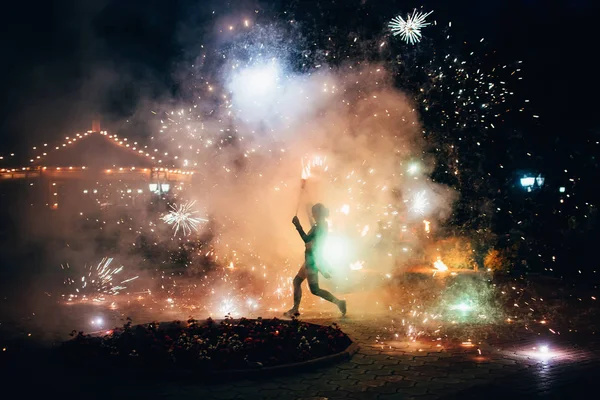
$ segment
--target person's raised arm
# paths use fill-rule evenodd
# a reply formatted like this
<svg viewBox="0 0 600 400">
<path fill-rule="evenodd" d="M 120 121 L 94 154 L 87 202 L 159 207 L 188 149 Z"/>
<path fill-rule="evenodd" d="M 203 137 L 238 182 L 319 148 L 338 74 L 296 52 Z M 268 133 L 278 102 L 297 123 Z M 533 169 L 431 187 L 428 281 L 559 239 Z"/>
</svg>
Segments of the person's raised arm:
<svg viewBox="0 0 600 400">
<path fill-rule="evenodd" d="M 310 230 L 308 234 L 306 234 L 301 225 L 297 216 L 295 216 L 292 221 L 300 235 L 303 241 L 306 243 L 310 242 L 314 237 L 315 233 L 315 229 L 314 228 Z"/>
</svg>

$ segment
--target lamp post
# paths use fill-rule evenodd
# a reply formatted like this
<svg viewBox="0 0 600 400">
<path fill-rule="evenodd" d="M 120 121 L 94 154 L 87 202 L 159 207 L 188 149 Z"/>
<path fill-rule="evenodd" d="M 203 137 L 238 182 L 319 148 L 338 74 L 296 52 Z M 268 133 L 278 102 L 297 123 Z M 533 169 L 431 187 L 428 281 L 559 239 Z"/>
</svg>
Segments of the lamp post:
<svg viewBox="0 0 600 400">
<path fill-rule="evenodd" d="M 157 194 L 164 194 L 169 192 L 170 190 L 170 184 L 168 183 L 149 183 L 149 188 L 150 192 Z"/>
</svg>

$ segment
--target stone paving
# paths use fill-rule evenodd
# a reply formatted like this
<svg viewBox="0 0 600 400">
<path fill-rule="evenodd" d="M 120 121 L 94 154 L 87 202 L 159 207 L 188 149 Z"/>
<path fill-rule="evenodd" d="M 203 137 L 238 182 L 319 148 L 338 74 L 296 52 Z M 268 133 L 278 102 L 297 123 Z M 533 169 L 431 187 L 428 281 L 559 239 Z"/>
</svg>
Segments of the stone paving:
<svg viewBox="0 0 600 400">
<path fill-rule="evenodd" d="M 82 395 L 82 389 L 92 397 L 130 398 L 259 399 L 295 399 L 316 400 L 339 399 L 417 399 L 422 400 L 446 398 L 479 398 L 501 393 L 500 388 L 504 388 L 503 396 L 528 393 L 528 398 L 540 393 L 551 393 L 554 384 L 569 371 L 576 370 L 579 375 L 596 367 L 599 357 L 598 346 L 587 343 L 584 349 L 573 345 L 555 344 L 549 360 L 541 360 L 538 353 L 531 350 L 537 343 L 530 340 L 513 341 L 506 344 L 481 344 L 477 347 L 458 343 L 454 344 L 430 341 L 383 340 L 380 336 L 387 321 L 369 318 L 362 320 L 347 319 L 337 322 L 361 347 L 349 361 L 307 372 L 257 380 L 240 380 L 216 384 L 147 381 L 137 382 L 130 379 L 112 379 L 109 385 L 92 376 L 74 381 L 64 376 L 43 379 L 44 394 Z M 312 323 L 330 324 L 332 320 L 309 319 Z M 559 382 L 563 388 L 570 383 L 570 377 Z M 514 389 L 512 394 L 505 390 L 509 387 Z"/>
</svg>

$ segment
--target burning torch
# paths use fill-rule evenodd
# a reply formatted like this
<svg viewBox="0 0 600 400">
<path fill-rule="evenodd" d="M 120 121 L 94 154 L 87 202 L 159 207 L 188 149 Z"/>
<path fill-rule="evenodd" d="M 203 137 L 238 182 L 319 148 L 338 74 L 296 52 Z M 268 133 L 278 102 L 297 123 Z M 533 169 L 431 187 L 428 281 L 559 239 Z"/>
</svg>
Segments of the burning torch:
<svg viewBox="0 0 600 400">
<path fill-rule="evenodd" d="M 326 157 L 314 156 L 306 165 L 303 158 L 301 161 L 302 165 L 302 169 L 301 190 L 299 195 L 297 207 L 296 212 L 296 217 L 298 212 L 302 196 L 304 192 L 306 182 L 309 177 L 311 177 L 311 169 L 314 167 L 319 167 L 323 169 L 323 171 L 327 171 L 328 167 L 326 164 Z"/>
<path fill-rule="evenodd" d="M 304 162 L 302 159 L 302 172 L 301 185 L 301 189 L 298 198 L 297 206 L 295 214 L 295 216 L 297 216 L 299 209 L 302 197 L 302 195 L 304 192 L 306 181 L 310 175 L 310 164 L 306 165 L 305 167 Z"/>
</svg>

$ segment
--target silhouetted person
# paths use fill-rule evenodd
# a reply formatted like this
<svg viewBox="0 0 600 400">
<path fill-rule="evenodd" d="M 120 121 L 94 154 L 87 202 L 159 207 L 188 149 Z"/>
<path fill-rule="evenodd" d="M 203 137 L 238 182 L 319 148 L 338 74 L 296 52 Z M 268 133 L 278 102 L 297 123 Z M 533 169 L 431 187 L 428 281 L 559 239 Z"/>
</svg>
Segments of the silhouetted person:
<svg viewBox="0 0 600 400">
<path fill-rule="evenodd" d="M 295 315 L 299 315 L 299 307 L 302 295 L 301 284 L 307 278 L 311 293 L 337 305 L 342 315 L 346 315 L 346 301 L 337 299 L 333 294 L 319 287 L 318 278 L 319 271 L 327 280 L 331 277 L 326 271 L 319 269 L 324 264 L 322 255 L 324 243 L 327 235 L 328 229 L 326 219 L 329 214 L 328 210 L 323 204 L 319 203 L 313 206 L 311 211 L 315 222 L 308 234 L 305 233 L 296 215 L 292 221 L 306 245 L 305 254 L 305 261 L 295 277 L 293 281 L 294 295 L 294 307 L 283 314 L 289 317 Z"/>
</svg>

